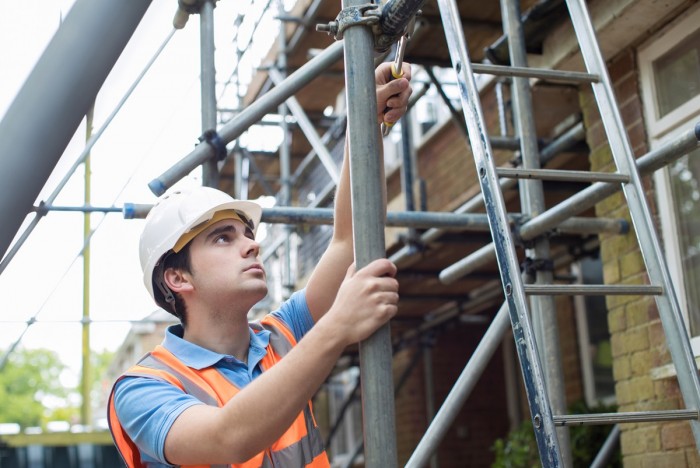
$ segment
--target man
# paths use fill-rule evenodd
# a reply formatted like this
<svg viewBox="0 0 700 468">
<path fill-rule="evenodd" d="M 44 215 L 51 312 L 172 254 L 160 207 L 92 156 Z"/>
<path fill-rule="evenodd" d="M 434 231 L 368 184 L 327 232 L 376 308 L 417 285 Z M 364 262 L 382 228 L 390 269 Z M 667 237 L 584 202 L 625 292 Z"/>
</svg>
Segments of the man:
<svg viewBox="0 0 700 468">
<path fill-rule="evenodd" d="M 140 253 L 145 285 L 158 304 L 181 319 L 181 324 L 168 329 L 164 342 L 117 381 L 110 397 L 110 428 L 120 452 L 129 466 L 207 465 L 252 467 L 267 466 L 297 467 L 302 466 L 323 467 L 330 466 L 311 411 L 310 400 L 327 377 L 346 346 L 364 340 L 396 314 L 398 298 L 396 267 L 386 259 L 378 259 L 358 271 L 354 268 L 348 158 L 346 153 L 336 194 L 333 238 L 303 290 L 296 293 L 277 310 L 253 325 L 247 322 L 248 311 L 267 294 L 266 274 L 258 258 L 260 245 L 254 240 L 262 209 L 254 203 L 235 200 L 221 192 L 207 187 L 165 195 L 150 212 L 141 238 Z M 406 110 L 409 94 L 410 65 L 404 64 L 404 78 L 392 80 L 389 64 L 382 64 L 376 70 L 378 122 L 396 122 Z"/>
</svg>

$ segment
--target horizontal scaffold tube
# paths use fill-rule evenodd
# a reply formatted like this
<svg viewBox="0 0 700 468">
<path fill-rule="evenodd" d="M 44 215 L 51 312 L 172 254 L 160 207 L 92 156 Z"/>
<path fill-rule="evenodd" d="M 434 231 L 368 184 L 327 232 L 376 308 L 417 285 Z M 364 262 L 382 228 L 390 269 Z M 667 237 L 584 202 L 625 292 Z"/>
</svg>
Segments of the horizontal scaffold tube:
<svg viewBox="0 0 700 468">
<path fill-rule="evenodd" d="M 451 212 L 436 212 L 405 211 L 401 212 L 387 212 L 386 227 L 407 227 L 421 229 L 437 228 L 476 232 L 489 232 L 488 218 L 486 214 L 462 214 Z M 333 221 L 333 210 L 329 208 L 311 208 L 276 207 L 272 208 L 263 208 L 261 222 L 272 224 L 288 224 L 331 225 Z M 627 232 L 629 227 L 625 219 L 595 218 L 583 218 L 572 218 L 559 226 L 559 232 L 573 234 L 591 234 L 604 232 L 617 234 Z M 123 209 L 124 219 L 131 219 L 145 218 L 153 205 L 126 203 Z M 111 208 L 105 208 L 89 207 L 91 211 L 115 211 Z M 520 214 L 514 214 L 511 222 L 515 222 L 520 218 Z M 60 207 L 60 211 L 69 211 L 67 207 Z"/>
<path fill-rule="evenodd" d="M 519 234 L 524 241 L 531 240 L 557 227 L 573 216 L 594 206 L 601 201 L 620 190 L 623 185 L 614 183 L 597 182 L 582 190 L 563 202 L 520 226 Z M 693 127 L 685 131 L 677 138 L 639 158 L 636 162 L 637 168 L 641 175 L 647 175 L 700 147 L 700 122 Z M 496 260 L 495 245 L 491 243 L 478 251 L 479 255 L 470 255 L 450 266 L 439 275 L 442 283 L 449 284 L 486 265 Z"/>
</svg>

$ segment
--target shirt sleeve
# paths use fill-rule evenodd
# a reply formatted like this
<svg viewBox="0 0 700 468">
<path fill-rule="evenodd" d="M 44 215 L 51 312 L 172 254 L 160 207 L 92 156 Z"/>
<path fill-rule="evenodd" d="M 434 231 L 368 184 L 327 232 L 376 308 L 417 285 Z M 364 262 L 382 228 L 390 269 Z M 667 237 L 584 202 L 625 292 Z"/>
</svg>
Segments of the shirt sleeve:
<svg viewBox="0 0 700 468">
<path fill-rule="evenodd" d="M 290 298 L 282 304 L 278 310 L 272 312 L 272 315 L 281 320 L 289 327 L 298 342 L 313 326 L 314 322 L 308 307 L 306 299 L 305 288 L 292 294 Z"/>
<path fill-rule="evenodd" d="M 164 464 L 169 465 L 165 459 L 164 450 L 165 439 L 176 418 L 186 409 L 196 404 L 204 404 L 171 384 L 153 378 L 143 377 L 125 377 L 117 383 L 114 396 L 115 409 L 120 423 L 126 432 L 139 448 L 142 454 Z"/>
</svg>

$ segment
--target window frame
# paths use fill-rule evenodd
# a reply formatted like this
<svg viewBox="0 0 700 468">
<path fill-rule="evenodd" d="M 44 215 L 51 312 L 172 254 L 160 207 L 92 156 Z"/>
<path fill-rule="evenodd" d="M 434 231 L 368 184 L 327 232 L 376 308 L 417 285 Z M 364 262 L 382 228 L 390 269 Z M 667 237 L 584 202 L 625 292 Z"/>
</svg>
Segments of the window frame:
<svg viewBox="0 0 700 468">
<path fill-rule="evenodd" d="M 658 117 L 658 109 L 656 89 L 656 78 L 653 67 L 655 61 L 671 51 L 685 39 L 700 30 L 700 5 L 695 5 L 679 18 L 639 47 L 637 56 L 638 60 L 640 84 L 645 122 L 650 148 L 655 149 L 676 137 L 688 128 L 700 115 L 700 94 L 662 117 Z M 679 241 L 678 222 L 675 210 L 658 210 L 663 244 L 669 270 L 683 314 L 683 318 L 691 340 L 691 344 L 695 356 L 700 356 L 700 329 L 694 333 L 690 331 L 686 290 L 686 285 L 683 275 Z M 655 190 L 658 206 L 672 206 L 673 200 L 671 182 L 668 168 L 664 167 L 653 174 Z"/>
</svg>

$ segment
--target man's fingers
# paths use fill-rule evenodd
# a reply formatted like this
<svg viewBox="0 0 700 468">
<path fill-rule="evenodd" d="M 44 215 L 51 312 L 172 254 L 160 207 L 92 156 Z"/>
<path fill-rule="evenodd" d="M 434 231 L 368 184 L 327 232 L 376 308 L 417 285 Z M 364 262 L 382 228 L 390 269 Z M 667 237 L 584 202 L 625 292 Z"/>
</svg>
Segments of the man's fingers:
<svg viewBox="0 0 700 468">
<path fill-rule="evenodd" d="M 379 277 L 388 276 L 393 278 L 396 275 L 397 269 L 396 265 L 392 262 L 385 258 L 381 258 L 373 261 L 366 266 L 360 270 L 365 273 L 372 276 Z"/>
</svg>

